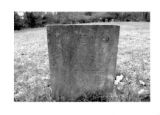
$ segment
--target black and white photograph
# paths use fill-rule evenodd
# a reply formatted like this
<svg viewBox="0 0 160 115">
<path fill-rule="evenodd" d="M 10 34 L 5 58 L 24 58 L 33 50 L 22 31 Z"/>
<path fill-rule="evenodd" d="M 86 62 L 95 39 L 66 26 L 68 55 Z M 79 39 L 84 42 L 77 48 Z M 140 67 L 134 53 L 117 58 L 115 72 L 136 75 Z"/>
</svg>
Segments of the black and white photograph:
<svg viewBox="0 0 160 115">
<path fill-rule="evenodd" d="M 160 84 L 159 70 L 160 60 L 160 55 L 159 51 L 160 47 L 159 30 L 160 21 L 159 9 L 160 9 L 158 0 L 82 0 L 13 0 L 0 1 L 1 15 L 0 22 L 1 28 L 0 63 L 1 81 L 0 85 L 1 96 L 0 94 L 1 109 L 0 114 L 9 115 L 59 115 L 160 115 L 160 94 L 159 90 Z"/>
<path fill-rule="evenodd" d="M 15 10 L 14 12 L 14 102 L 54 102 L 52 103 L 61 102 L 101 102 L 105 103 L 112 102 L 151 102 L 150 83 L 150 22 L 151 20 L 150 11 L 97 11 L 40 11 L 21 11 Z"/>
</svg>

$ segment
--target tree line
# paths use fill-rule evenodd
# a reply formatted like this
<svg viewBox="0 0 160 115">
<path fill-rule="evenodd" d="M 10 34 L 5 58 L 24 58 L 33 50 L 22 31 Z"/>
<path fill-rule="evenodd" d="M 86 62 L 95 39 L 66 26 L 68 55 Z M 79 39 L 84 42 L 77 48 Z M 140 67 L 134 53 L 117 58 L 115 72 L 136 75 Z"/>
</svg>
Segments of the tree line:
<svg viewBox="0 0 160 115">
<path fill-rule="evenodd" d="M 25 28 L 30 28 L 43 27 L 47 24 L 68 24 L 83 23 L 100 22 L 123 21 L 121 22 L 128 21 L 133 21 L 137 22 L 141 21 L 150 22 L 150 12 L 53 12 L 24 12 L 23 16 L 21 16 L 17 13 L 19 12 L 14 12 L 14 30 L 19 30 Z"/>
</svg>

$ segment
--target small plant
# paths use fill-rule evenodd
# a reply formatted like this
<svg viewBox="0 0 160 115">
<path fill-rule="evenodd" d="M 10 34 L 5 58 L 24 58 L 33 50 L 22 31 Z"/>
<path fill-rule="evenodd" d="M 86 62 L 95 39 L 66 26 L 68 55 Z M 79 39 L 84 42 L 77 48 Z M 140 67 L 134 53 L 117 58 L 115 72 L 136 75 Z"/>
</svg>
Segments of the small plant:
<svg viewBox="0 0 160 115">
<path fill-rule="evenodd" d="M 84 93 L 84 94 L 75 99 L 75 101 L 82 102 L 108 102 L 110 99 L 110 97 L 106 95 L 107 94 L 103 91 L 98 90 L 93 92 L 88 91 Z"/>
</svg>

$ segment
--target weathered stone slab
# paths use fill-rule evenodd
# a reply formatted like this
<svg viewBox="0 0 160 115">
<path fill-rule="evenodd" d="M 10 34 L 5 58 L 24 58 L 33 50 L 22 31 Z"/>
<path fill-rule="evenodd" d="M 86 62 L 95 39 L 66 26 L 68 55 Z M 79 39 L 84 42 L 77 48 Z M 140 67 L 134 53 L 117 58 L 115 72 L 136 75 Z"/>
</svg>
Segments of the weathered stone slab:
<svg viewBox="0 0 160 115">
<path fill-rule="evenodd" d="M 51 25 L 47 26 L 48 44 L 50 70 L 50 72 L 53 96 L 56 100 L 67 100 L 65 101 L 73 100 L 82 94 L 87 91 L 93 92 L 98 90 L 102 90 L 107 93 L 111 92 L 113 88 L 114 78 L 115 80 L 115 74 L 117 55 L 118 47 L 119 31 L 120 27 L 113 25 L 65 25 Z"/>
</svg>

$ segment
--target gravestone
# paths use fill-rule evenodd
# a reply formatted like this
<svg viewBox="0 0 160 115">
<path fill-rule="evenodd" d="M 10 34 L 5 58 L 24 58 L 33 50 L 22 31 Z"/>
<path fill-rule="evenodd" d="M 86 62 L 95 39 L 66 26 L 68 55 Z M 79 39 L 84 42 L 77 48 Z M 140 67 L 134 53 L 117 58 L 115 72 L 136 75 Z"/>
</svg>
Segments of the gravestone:
<svg viewBox="0 0 160 115">
<path fill-rule="evenodd" d="M 47 28 L 48 50 L 49 52 L 50 76 L 52 91 L 52 95 L 54 99 L 58 101 L 62 100 L 66 101 L 70 101 L 75 99 L 87 91 L 89 92 L 102 91 L 108 93 L 112 92 L 115 75 L 116 64 L 118 47 L 119 31 L 120 27 L 115 25 L 80 25 L 76 24 L 72 25 L 68 24 L 60 24 L 58 25 L 48 25 Z"/>
</svg>

